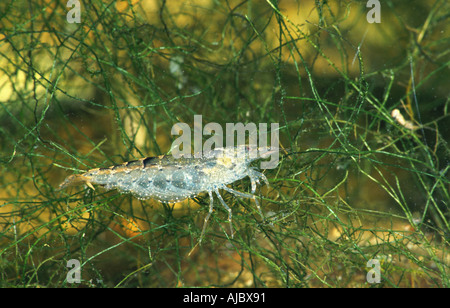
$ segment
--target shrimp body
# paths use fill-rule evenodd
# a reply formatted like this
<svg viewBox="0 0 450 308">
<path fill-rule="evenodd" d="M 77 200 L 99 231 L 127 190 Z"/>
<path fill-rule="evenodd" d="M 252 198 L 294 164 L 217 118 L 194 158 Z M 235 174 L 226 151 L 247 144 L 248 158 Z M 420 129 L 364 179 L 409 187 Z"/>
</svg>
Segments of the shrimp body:
<svg viewBox="0 0 450 308">
<path fill-rule="evenodd" d="M 218 196 L 219 200 L 229 213 L 229 221 L 231 226 L 231 210 L 220 195 L 218 190 L 223 189 L 239 196 L 254 199 L 261 214 L 259 204 L 254 195 L 260 178 L 268 185 L 267 178 L 249 164 L 263 155 L 250 155 L 249 146 L 239 146 L 231 148 L 220 148 L 204 153 L 200 158 L 190 157 L 184 157 L 176 158 L 170 155 L 144 158 L 108 168 L 96 168 L 79 175 L 71 175 L 59 186 L 62 188 L 79 183 L 86 183 L 89 187 L 93 188 L 92 184 L 100 185 L 108 190 L 115 189 L 123 193 L 130 193 L 140 199 L 147 199 L 151 198 L 165 202 L 178 202 L 185 199 L 194 197 L 206 191 L 210 197 L 210 210 L 205 220 L 202 237 L 205 230 L 206 224 L 213 210 L 213 191 Z M 251 179 L 252 194 L 241 193 L 226 186 L 247 176 Z"/>
</svg>

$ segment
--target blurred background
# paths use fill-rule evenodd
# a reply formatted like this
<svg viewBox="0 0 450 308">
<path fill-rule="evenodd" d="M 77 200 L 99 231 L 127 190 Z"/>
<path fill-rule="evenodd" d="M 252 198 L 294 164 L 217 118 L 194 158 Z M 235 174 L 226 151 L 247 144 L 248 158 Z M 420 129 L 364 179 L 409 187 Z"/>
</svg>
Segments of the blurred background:
<svg viewBox="0 0 450 308">
<path fill-rule="evenodd" d="M 242 287 L 449 287 L 450 182 L 449 177 L 449 3 L 444 0 L 408 1 L 247 1 L 79 0 L 10 0 L 0 3 L 0 286 L 30 287 L 180 287 L 205 286 Z M 203 123 L 279 123 L 281 155 L 277 169 L 263 170 L 271 185 L 256 190 L 266 219 L 261 218 L 253 201 L 222 193 L 233 212 L 234 238 L 230 238 L 227 212 L 217 200 L 201 246 L 197 244 L 209 205 L 207 194 L 175 204 L 139 200 L 129 195 L 81 186 L 58 191 L 63 178 L 92 168 L 105 167 L 144 157 L 169 153 L 174 137 L 170 134 L 172 126 L 181 121 L 193 127 L 194 115 L 202 115 Z M 368 260 L 380 262 L 381 283 L 367 282 Z M 68 263 L 72 259 L 80 261 L 80 282 L 71 282 Z M 252 190 L 248 177 L 232 184 L 233 189 L 244 192 Z"/>
</svg>

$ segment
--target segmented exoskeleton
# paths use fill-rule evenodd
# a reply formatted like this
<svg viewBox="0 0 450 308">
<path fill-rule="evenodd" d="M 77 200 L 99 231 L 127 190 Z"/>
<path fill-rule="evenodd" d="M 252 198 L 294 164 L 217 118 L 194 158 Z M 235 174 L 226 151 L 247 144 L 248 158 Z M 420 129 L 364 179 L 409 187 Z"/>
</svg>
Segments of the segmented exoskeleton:
<svg viewBox="0 0 450 308">
<path fill-rule="evenodd" d="M 185 157 L 175 158 L 170 155 L 143 158 L 107 168 L 99 168 L 90 170 L 82 174 L 72 175 L 66 178 L 60 186 L 61 189 L 73 184 L 84 183 L 93 189 L 93 184 L 98 184 L 109 190 L 116 189 L 124 193 L 131 193 L 139 199 L 147 199 L 151 198 L 165 202 L 175 202 L 194 197 L 203 192 L 208 192 L 210 199 L 209 211 L 205 219 L 199 242 L 202 240 L 207 223 L 213 211 L 213 191 L 223 206 L 228 212 L 228 220 L 230 224 L 231 233 L 233 237 L 232 218 L 232 212 L 219 193 L 220 188 L 238 196 L 253 199 L 261 215 L 261 210 L 255 195 L 257 185 L 261 179 L 268 185 L 267 177 L 254 167 L 250 167 L 250 162 L 274 152 L 267 148 L 259 149 L 259 155 L 255 155 L 248 146 L 233 147 L 219 148 L 202 154 L 201 158 Z M 241 192 L 231 189 L 227 185 L 247 176 L 251 179 L 251 194 Z"/>
</svg>

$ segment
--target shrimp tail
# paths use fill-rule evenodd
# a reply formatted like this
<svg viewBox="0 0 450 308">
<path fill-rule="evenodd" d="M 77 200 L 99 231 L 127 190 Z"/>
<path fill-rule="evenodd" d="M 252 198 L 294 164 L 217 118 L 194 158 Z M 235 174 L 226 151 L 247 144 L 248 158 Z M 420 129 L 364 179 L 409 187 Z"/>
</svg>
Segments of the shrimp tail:
<svg viewBox="0 0 450 308">
<path fill-rule="evenodd" d="M 60 190 L 64 189 L 70 186 L 78 185 L 82 183 L 86 184 L 88 186 L 94 190 L 96 190 L 95 189 L 91 183 L 89 177 L 86 176 L 82 174 L 76 174 L 69 176 L 60 184 L 59 189 Z"/>
</svg>

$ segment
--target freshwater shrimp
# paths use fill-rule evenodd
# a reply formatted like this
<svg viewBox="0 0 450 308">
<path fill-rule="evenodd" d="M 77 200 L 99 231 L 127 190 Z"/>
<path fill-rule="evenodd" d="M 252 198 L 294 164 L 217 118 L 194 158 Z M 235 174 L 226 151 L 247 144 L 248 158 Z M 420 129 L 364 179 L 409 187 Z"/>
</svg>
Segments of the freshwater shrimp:
<svg viewBox="0 0 450 308">
<path fill-rule="evenodd" d="M 203 153 L 201 158 L 183 156 L 177 159 L 170 155 L 143 158 L 107 168 L 98 168 L 90 170 L 82 174 L 70 175 L 60 186 L 60 190 L 69 186 L 84 183 L 94 190 L 93 184 L 101 185 L 108 190 L 116 189 L 123 193 L 129 193 L 142 200 L 152 198 L 162 202 L 177 202 L 194 197 L 201 193 L 207 192 L 210 199 L 209 211 L 205 218 L 199 243 L 201 243 L 209 219 L 213 211 L 213 193 L 215 193 L 221 204 L 228 211 L 228 221 L 230 225 L 231 236 L 233 237 L 232 216 L 231 208 L 227 205 L 220 194 L 219 189 L 225 190 L 237 196 L 253 199 L 262 217 L 264 217 L 255 195 L 257 185 L 262 180 L 269 186 L 266 176 L 254 167 L 250 167 L 250 163 L 256 159 L 264 158 L 275 151 L 269 147 L 260 148 L 256 156 L 255 149 L 248 146 L 219 148 Z M 247 176 L 251 179 L 251 194 L 240 192 L 226 186 Z"/>
</svg>

